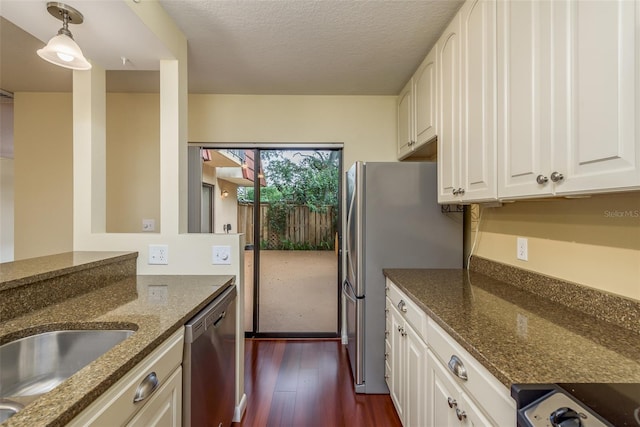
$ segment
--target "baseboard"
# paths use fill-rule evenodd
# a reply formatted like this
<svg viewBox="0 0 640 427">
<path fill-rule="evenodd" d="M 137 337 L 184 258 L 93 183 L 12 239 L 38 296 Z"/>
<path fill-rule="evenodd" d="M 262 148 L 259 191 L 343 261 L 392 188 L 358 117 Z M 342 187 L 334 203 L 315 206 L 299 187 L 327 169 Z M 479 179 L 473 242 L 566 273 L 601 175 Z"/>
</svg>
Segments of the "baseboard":
<svg viewBox="0 0 640 427">
<path fill-rule="evenodd" d="M 233 419 L 232 421 L 235 422 L 241 422 L 241 421 L 246 410 L 247 404 L 247 399 L 246 394 L 243 393 L 242 397 L 239 404 L 235 407 Z"/>
</svg>

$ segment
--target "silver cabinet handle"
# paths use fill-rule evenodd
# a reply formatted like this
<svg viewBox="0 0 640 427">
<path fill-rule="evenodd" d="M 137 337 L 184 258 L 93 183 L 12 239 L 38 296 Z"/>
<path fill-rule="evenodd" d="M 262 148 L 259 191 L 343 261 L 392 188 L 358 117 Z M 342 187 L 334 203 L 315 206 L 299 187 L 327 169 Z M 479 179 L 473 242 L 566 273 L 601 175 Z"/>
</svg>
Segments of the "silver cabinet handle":
<svg viewBox="0 0 640 427">
<path fill-rule="evenodd" d="M 448 364 L 448 367 L 451 372 L 459 378 L 465 381 L 468 380 L 468 377 L 466 369 L 463 364 L 461 360 L 456 356 L 452 355 Z"/>
<path fill-rule="evenodd" d="M 456 408 L 456 414 L 457 418 L 461 421 L 467 417 L 466 412 L 464 411 L 462 411 L 458 408 Z"/>
<path fill-rule="evenodd" d="M 548 178 L 545 176 L 541 174 L 536 177 L 536 182 L 541 185 L 545 184 L 548 182 Z"/>
<path fill-rule="evenodd" d="M 159 384 L 159 381 L 155 372 L 151 372 L 142 380 L 137 389 L 134 397 L 133 402 L 136 403 L 144 400 L 150 396 L 157 388 Z"/>
<path fill-rule="evenodd" d="M 407 311 L 406 303 L 402 300 L 401 299 L 397 306 L 399 311 L 406 313 Z"/>
<path fill-rule="evenodd" d="M 451 408 L 457 407 L 457 401 L 451 397 L 448 397 L 447 400 L 448 406 Z"/>
<path fill-rule="evenodd" d="M 458 194 L 457 189 L 452 189 L 452 193 L 453 195 L 457 195 Z"/>
<path fill-rule="evenodd" d="M 550 177 L 551 181 L 555 183 L 563 180 L 564 178 L 563 174 L 560 173 L 556 171 L 554 171 L 551 175 Z"/>
<path fill-rule="evenodd" d="M 465 189 L 461 188 L 458 189 L 458 194 L 460 195 L 464 195 L 465 193 Z"/>
</svg>

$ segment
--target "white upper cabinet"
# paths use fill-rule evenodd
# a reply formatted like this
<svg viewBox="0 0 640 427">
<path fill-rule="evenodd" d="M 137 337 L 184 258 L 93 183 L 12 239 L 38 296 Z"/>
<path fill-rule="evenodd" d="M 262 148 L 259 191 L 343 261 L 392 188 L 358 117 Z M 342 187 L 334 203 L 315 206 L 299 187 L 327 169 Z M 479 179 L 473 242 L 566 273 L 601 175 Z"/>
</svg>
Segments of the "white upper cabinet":
<svg viewBox="0 0 640 427">
<path fill-rule="evenodd" d="M 498 5 L 498 69 L 499 127 L 498 131 L 499 151 L 499 169 L 498 173 L 499 197 L 506 198 L 526 194 L 550 194 L 550 185 L 538 184 L 536 180 L 537 175 L 548 176 L 550 156 L 549 149 L 551 112 L 555 107 L 550 89 L 550 60 L 549 55 L 551 51 L 550 2 L 530 1 L 501 1 Z"/>
<path fill-rule="evenodd" d="M 413 116 L 414 112 L 413 99 L 413 79 L 410 79 L 409 81 L 398 96 L 397 107 L 398 134 L 397 141 L 398 158 L 401 159 L 405 157 L 410 153 L 415 142 L 414 129 L 414 120 Z"/>
<path fill-rule="evenodd" d="M 398 96 L 397 108 L 398 114 L 398 159 L 402 160 L 408 157 L 418 160 L 431 159 L 435 156 L 435 149 L 430 148 L 436 136 L 437 115 L 436 90 L 436 49 L 434 48 L 427 56 Z"/>
<path fill-rule="evenodd" d="M 493 200 L 497 199 L 496 163 L 496 0 L 468 0 L 442 35 L 437 45 L 438 57 L 438 91 L 440 111 L 438 134 L 439 192 L 439 203 L 448 203 Z"/>
<path fill-rule="evenodd" d="M 622 0 L 598 1 L 506 1 L 498 3 L 498 87 L 500 123 L 498 132 L 499 160 L 498 194 L 500 198 L 511 198 L 588 193 L 640 188 L 640 155 L 638 147 L 639 85 L 637 66 L 639 7 L 637 1 Z"/>
<path fill-rule="evenodd" d="M 461 187 L 460 174 L 461 170 L 460 161 L 460 73 L 461 62 L 460 53 L 461 26 L 460 13 L 457 13 L 437 43 L 437 59 L 438 103 L 440 112 L 439 116 L 437 154 L 438 160 L 438 202 L 443 203 L 459 201 L 459 191 Z"/>
<path fill-rule="evenodd" d="M 416 149 L 429 142 L 436 137 L 437 104 L 436 103 L 436 49 L 434 48 L 429 53 L 414 75 L 413 79 L 414 83 L 415 103 L 415 109 Z"/>
<path fill-rule="evenodd" d="M 462 83 L 461 134 L 461 186 L 464 192 L 461 196 L 463 200 L 483 201 L 497 199 L 496 158 L 497 154 L 496 111 L 496 0 L 470 0 L 465 3 L 460 11 L 461 17 L 462 42 L 461 49 L 462 56 L 461 79 Z"/>
<path fill-rule="evenodd" d="M 568 96 L 558 105 L 561 118 L 553 136 L 552 172 L 562 173 L 566 177 L 555 184 L 555 193 L 560 194 L 640 188 L 640 145 L 639 141 L 640 111 L 640 71 L 638 67 L 637 53 L 640 46 L 640 5 L 638 1 L 629 0 L 601 1 L 554 2 L 554 30 L 565 37 L 552 58 L 559 65 L 554 68 L 557 87 L 552 89 L 555 94 Z"/>
</svg>

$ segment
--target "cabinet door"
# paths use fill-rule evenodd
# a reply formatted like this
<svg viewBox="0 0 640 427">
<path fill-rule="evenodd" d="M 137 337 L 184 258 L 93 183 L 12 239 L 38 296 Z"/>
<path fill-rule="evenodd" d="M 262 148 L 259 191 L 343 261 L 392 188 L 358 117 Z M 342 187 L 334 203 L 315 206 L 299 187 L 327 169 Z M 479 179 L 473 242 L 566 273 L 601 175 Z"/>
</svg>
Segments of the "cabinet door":
<svg viewBox="0 0 640 427">
<path fill-rule="evenodd" d="M 413 80 L 410 80 L 398 96 L 397 112 L 398 116 L 398 137 L 397 141 L 398 147 L 398 158 L 401 159 L 407 156 L 412 151 L 414 139 L 413 132 L 413 128 L 414 124 L 412 115 L 414 110 L 413 105 Z"/>
<path fill-rule="evenodd" d="M 437 112 L 436 103 L 436 49 L 434 48 L 429 53 L 414 75 L 415 115 L 416 149 L 433 139 L 436 135 L 436 117 Z"/>
<path fill-rule="evenodd" d="M 459 201 L 459 197 L 453 193 L 460 187 L 460 42 L 460 13 L 456 15 L 437 43 L 438 94 L 439 108 L 440 113 L 438 131 L 438 185 L 439 189 L 438 202 L 443 203 Z"/>
<path fill-rule="evenodd" d="M 554 107 L 550 84 L 550 56 L 556 40 L 551 40 L 550 13 L 551 2 L 526 0 L 520 1 L 500 1 L 497 6 L 498 74 L 498 109 L 499 113 L 498 140 L 498 197 L 503 198 L 522 197 L 532 195 L 552 194 L 551 180 L 541 184 L 536 183 L 538 175 L 549 178 L 551 133 L 550 129 L 551 113 Z"/>
<path fill-rule="evenodd" d="M 565 100 L 558 111 L 559 124 L 554 137 L 553 170 L 563 174 L 564 179 L 555 184 L 556 194 L 587 192 L 640 187 L 640 147 L 639 138 L 640 108 L 638 96 L 640 92 L 640 74 L 637 66 L 640 5 L 638 1 L 621 0 L 597 1 L 553 2 L 555 32 L 567 36 L 556 46 L 555 67 L 555 79 L 559 84 L 553 96 L 571 95 L 571 99 Z"/>
<path fill-rule="evenodd" d="M 459 424 L 455 411 L 455 407 L 450 407 L 449 402 L 456 405 L 458 404 L 458 397 L 461 392 L 460 388 L 451 380 L 450 375 L 444 369 L 439 361 L 428 351 L 428 360 L 427 364 L 429 372 L 428 415 L 428 421 L 426 425 L 432 427 L 439 427 L 458 426 Z"/>
<path fill-rule="evenodd" d="M 461 187 L 465 190 L 462 199 L 472 201 L 493 200 L 497 199 L 496 162 L 497 137 L 496 129 L 496 0 L 468 0 L 460 10 L 462 41 L 461 45 L 462 59 L 461 73 L 462 77 L 462 91 L 461 162 L 462 180 Z"/>
<path fill-rule="evenodd" d="M 489 427 L 496 424 L 489 420 L 469 397 L 464 393 L 460 396 L 460 407 L 462 412 L 463 420 L 463 425 L 471 427 Z"/>
<path fill-rule="evenodd" d="M 144 405 L 144 406 L 127 425 L 129 427 L 178 427 L 182 425 L 182 368 L 178 367 L 172 374 L 163 385 Z"/>
<path fill-rule="evenodd" d="M 427 347 L 410 325 L 405 324 L 405 366 L 404 377 L 406 381 L 405 388 L 405 402 L 403 424 L 406 427 L 421 427 L 426 425 L 426 406 L 427 396 L 426 392 L 427 384 Z"/>
<path fill-rule="evenodd" d="M 404 415 L 403 407 L 405 399 L 403 387 L 404 386 L 403 375 L 405 353 L 404 340 L 404 319 L 393 305 L 388 304 L 389 313 L 391 322 L 391 329 L 389 332 L 389 337 L 391 345 L 390 365 L 391 371 L 390 377 L 388 382 L 390 391 L 390 395 L 398 413 L 399 418 L 403 421 Z"/>
</svg>

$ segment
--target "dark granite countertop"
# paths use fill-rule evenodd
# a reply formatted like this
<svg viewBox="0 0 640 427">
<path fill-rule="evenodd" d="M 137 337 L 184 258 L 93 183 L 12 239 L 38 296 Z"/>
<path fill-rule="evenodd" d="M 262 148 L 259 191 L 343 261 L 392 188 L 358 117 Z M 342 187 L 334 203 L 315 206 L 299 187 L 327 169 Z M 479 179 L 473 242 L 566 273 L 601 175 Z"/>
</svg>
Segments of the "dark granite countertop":
<svg viewBox="0 0 640 427">
<path fill-rule="evenodd" d="M 68 329 L 105 329 L 134 328 L 135 333 L 51 391 L 41 396 L 7 421 L 1 426 L 22 427 L 64 425 L 79 413 L 224 290 L 233 283 L 234 276 L 133 276 L 123 278 L 109 285 L 5 321 L 0 322 L 0 344 L 17 338 L 51 330 Z"/>
<path fill-rule="evenodd" d="M 137 258 L 137 252 L 106 252 L 76 251 L 4 263 L 0 263 L 0 291 L 30 284 L 34 282 L 57 277 L 106 264 L 111 264 L 119 261 Z"/>
<path fill-rule="evenodd" d="M 636 332 L 591 316 L 574 308 L 570 308 L 477 272 L 462 270 L 414 269 L 385 269 L 384 273 L 439 325 L 507 387 L 514 383 L 532 383 L 629 382 L 640 383 L 640 335 Z"/>
</svg>

